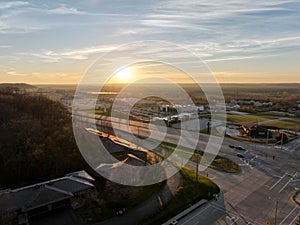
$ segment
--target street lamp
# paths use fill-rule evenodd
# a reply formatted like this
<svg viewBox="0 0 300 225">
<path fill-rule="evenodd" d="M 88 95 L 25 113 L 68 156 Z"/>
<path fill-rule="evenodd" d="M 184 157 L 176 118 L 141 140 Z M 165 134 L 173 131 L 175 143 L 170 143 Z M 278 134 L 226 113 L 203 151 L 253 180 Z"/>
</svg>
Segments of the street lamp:
<svg viewBox="0 0 300 225">
<path fill-rule="evenodd" d="M 281 151 L 283 147 L 283 138 L 284 134 L 282 130 L 281 137 Z"/>
<path fill-rule="evenodd" d="M 196 180 L 198 183 L 198 179 L 199 167 L 199 154 L 202 152 L 199 150 L 195 150 L 194 153 L 196 156 Z"/>
</svg>

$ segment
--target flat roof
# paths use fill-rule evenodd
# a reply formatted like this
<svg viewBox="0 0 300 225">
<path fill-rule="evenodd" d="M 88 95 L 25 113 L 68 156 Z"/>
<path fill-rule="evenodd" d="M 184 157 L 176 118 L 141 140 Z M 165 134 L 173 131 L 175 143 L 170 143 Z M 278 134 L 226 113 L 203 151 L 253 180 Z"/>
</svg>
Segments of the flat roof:
<svg viewBox="0 0 300 225">
<path fill-rule="evenodd" d="M 64 177 L 32 185 L 27 186 L 12 190 L 10 189 L 5 190 L 0 193 L 0 213 L 3 212 L 19 210 L 26 211 L 56 202 L 70 198 L 75 194 L 79 192 L 93 188 L 95 186 L 90 182 L 94 180 L 93 178 L 89 176 L 86 172 L 80 171 L 80 173 L 75 173 L 67 175 Z"/>
</svg>

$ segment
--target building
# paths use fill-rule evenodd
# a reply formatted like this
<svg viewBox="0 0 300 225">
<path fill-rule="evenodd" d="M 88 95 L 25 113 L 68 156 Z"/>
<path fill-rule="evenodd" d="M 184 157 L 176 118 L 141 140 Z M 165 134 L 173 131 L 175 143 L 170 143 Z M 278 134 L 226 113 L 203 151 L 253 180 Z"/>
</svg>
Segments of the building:
<svg viewBox="0 0 300 225">
<path fill-rule="evenodd" d="M 4 190 L 0 192 L 0 220 L 1 224 L 10 225 L 28 225 L 30 220 L 35 217 L 45 214 L 56 209 L 69 207 L 76 208 L 80 207 L 83 203 L 83 198 L 89 195 L 94 195 L 94 185 L 91 183 L 95 180 L 84 171 L 74 172 L 63 177 L 40 183 L 11 190 L 11 189 Z"/>
<path fill-rule="evenodd" d="M 252 100 L 246 99 L 239 99 L 235 100 L 232 100 L 231 103 L 233 104 L 244 105 L 248 106 L 251 105 L 257 107 L 255 108 L 267 107 L 271 107 L 273 106 L 273 102 L 269 101 L 254 100 L 253 98 Z"/>
<path fill-rule="evenodd" d="M 258 136 L 268 138 L 272 138 L 273 136 L 274 131 L 276 131 L 280 130 L 280 128 L 272 126 L 263 126 L 255 124 L 251 124 L 249 125 L 243 125 L 242 128 L 245 134 L 249 135 L 250 136 Z"/>
<path fill-rule="evenodd" d="M 239 105 L 231 103 L 228 104 L 224 103 L 220 103 L 216 104 L 207 106 L 210 108 L 210 111 L 218 112 L 231 111 L 236 110 L 240 108 Z"/>
<path fill-rule="evenodd" d="M 198 107 L 194 105 L 163 105 L 159 107 L 160 111 L 163 112 L 174 114 L 187 113 L 193 113 L 198 112 L 199 108 L 200 107 Z M 202 108 L 202 107 L 200 108 L 201 110 Z"/>
</svg>

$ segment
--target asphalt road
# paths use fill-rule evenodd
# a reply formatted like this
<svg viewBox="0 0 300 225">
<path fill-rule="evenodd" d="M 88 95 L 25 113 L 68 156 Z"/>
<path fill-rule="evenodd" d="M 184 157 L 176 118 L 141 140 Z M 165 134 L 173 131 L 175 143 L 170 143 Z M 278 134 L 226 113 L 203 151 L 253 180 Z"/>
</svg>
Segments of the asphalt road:
<svg viewBox="0 0 300 225">
<path fill-rule="evenodd" d="M 291 201 L 290 197 L 295 192 L 296 188 L 300 188 L 300 180 L 294 179 L 293 176 L 300 171 L 300 140 L 299 138 L 283 146 L 283 148 L 252 143 L 247 143 L 225 138 L 218 154 L 227 157 L 236 162 L 241 166 L 241 172 L 236 174 L 223 173 L 208 168 L 202 172 L 219 185 L 222 191 L 221 196 L 217 201 L 213 201 L 189 214 L 178 222 L 178 224 L 193 225 L 199 224 L 204 225 L 215 224 L 223 225 L 265 224 L 267 220 L 273 225 L 275 222 L 275 214 L 276 216 L 276 225 L 293 225 L 300 214 L 300 207 Z M 134 125 L 130 127 L 131 132 L 138 136 L 149 135 L 148 131 L 143 128 L 137 128 L 137 126 L 148 126 L 138 122 L 134 122 Z M 179 132 L 175 130 L 169 130 L 168 134 L 164 137 L 164 141 L 177 144 Z M 208 139 L 208 135 L 201 135 L 198 144 L 198 148 L 205 149 Z M 246 152 L 230 148 L 229 145 L 242 146 L 247 150 Z M 128 132 L 128 126 L 120 124 L 118 128 L 125 134 Z M 245 159 L 237 158 L 237 153 L 245 154 Z M 195 169 L 195 164 L 189 161 L 188 166 Z M 159 132 L 157 131 L 156 136 L 163 136 Z M 276 212 L 276 204 L 277 206 L 277 215 Z"/>
<path fill-rule="evenodd" d="M 239 164 L 242 169 L 241 173 L 235 174 L 228 174 L 215 171 L 211 169 L 207 169 L 203 175 L 208 172 L 210 178 L 220 186 L 222 193 L 218 201 L 211 201 L 205 206 L 198 209 L 179 221 L 178 224 L 194 225 L 199 224 L 203 225 L 216 224 L 222 225 L 229 224 L 235 225 L 260 224 L 265 224 L 267 220 L 273 225 L 275 222 L 276 203 L 277 205 L 277 225 L 293 225 L 300 214 L 300 207 L 291 201 L 290 197 L 294 193 L 296 188 L 300 188 L 300 181 L 292 177 L 300 170 L 300 139 L 295 140 L 285 145 L 283 149 L 268 146 L 239 143 L 240 142 L 226 139 L 221 150 L 221 154 L 225 155 Z M 236 156 L 236 150 L 230 149 L 227 145 L 228 143 L 238 145 L 242 145 L 249 151 L 245 155 L 247 160 L 242 160 Z M 256 159 L 251 161 L 255 155 Z"/>
</svg>

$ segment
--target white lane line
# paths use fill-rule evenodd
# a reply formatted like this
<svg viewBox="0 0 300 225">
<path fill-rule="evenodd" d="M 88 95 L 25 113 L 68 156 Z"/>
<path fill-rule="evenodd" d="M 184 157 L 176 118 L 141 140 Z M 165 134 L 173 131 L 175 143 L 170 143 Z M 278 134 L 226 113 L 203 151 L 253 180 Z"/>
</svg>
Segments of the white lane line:
<svg viewBox="0 0 300 225">
<path fill-rule="evenodd" d="M 271 188 L 268 189 L 271 190 L 287 175 L 283 175 Z"/>
<path fill-rule="evenodd" d="M 221 206 L 217 205 L 213 203 L 209 203 L 211 207 L 224 212 L 228 214 L 226 217 L 226 218 L 230 219 L 230 217 L 228 215 L 230 214 L 231 217 L 236 217 L 234 216 L 239 217 L 245 219 L 248 221 L 252 221 L 252 219 L 251 218 L 244 215 L 238 214 Z M 255 222 L 251 222 L 252 225 L 256 225 L 256 223 Z"/>
<path fill-rule="evenodd" d="M 279 225 L 283 224 L 283 221 L 284 223 L 286 219 L 298 208 L 298 205 L 296 205 L 292 211 L 291 209 L 291 212 L 283 219 Z"/>
<path fill-rule="evenodd" d="M 181 224 L 183 225 L 187 223 L 193 219 L 197 216 L 199 215 L 210 207 L 209 205 L 207 206 L 199 212 Z"/>
<path fill-rule="evenodd" d="M 239 218 L 235 218 L 231 225 L 235 224 L 240 218 L 238 217 Z"/>
<path fill-rule="evenodd" d="M 291 181 L 291 179 L 289 179 L 289 180 L 280 190 L 279 192 L 280 194 Z"/>
<path fill-rule="evenodd" d="M 289 225 L 295 224 L 294 223 L 299 216 L 300 216 L 300 211 L 297 215 Z"/>
</svg>

